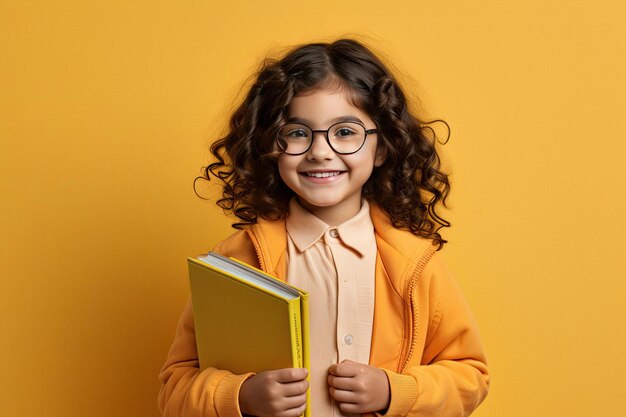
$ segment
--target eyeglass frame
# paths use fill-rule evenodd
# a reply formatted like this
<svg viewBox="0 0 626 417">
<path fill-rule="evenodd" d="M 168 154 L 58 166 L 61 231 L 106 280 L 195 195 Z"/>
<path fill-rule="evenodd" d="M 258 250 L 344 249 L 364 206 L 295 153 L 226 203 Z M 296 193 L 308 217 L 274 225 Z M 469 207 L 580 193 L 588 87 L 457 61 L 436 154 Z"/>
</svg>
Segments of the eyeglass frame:
<svg viewBox="0 0 626 417">
<path fill-rule="evenodd" d="M 343 155 L 351 155 L 361 150 L 365 143 L 368 134 L 378 134 L 378 128 L 371 129 L 367 129 L 363 123 L 351 120 L 349 121 L 340 121 L 331 125 L 328 129 L 313 129 L 305 123 L 296 122 L 292 123 L 286 123 L 280 126 L 276 135 L 276 140 L 281 151 L 287 155 L 296 156 L 302 155 L 308 152 L 312 146 L 315 138 L 315 133 L 324 133 L 324 136 L 328 145 L 336 154 Z M 360 146 L 354 152 L 338 152 L 331 143 L 329 137 L 329 133 L 332 127 L 344 123 L 351 123 L 359 125 L 364 129 L 364 137 Z M 303 152 L 297 153 L 289 153 L 282 149 L 278 136 L 279 133 L 282 128 L 290 124 L 297 125 L 301 125 L 309 129 L 312 135 L 309 145 Z"/>
</svg>

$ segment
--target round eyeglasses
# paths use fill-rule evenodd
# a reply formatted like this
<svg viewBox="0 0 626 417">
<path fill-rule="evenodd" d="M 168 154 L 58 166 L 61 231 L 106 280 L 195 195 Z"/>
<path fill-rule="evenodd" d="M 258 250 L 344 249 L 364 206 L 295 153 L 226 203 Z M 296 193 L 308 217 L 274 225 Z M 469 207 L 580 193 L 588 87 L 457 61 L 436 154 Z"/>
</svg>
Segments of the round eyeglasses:
<svg viewBox="0 0 626 417">
<path fill-rule="evenodd" d="M 355 122 L 340 122 L 332 125 L 327 130 L 315 130 L 304 124 L 300 123 L 291 123 L 283 125 L 279 130 L 277 136 L 277 143 L 280 149 L 285 153 L 289 155 L 301 155 L 307 152 L 311 148 L 315 133 L 324 133 L 328 144 L 335 153 L 344 155 L 358 152 L 363 146 L 368 134 L 377 133 L 377 129 L 367 129 L 362 124 Z"/>
</svg>

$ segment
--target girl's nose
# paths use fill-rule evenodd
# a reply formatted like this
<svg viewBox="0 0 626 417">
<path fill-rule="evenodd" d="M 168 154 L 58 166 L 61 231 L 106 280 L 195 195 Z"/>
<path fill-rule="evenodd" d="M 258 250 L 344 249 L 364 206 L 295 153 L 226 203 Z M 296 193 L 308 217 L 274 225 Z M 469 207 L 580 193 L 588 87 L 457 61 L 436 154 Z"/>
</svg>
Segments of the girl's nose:
<svg viewBox="0 0 626 417">
<path fill-rule="evenodd" d="M 323 132 L 317 132 L 313 134 L 312 143 L 310 148 L 307 153 L 307 158 L 311 160 L 325 160 L 331 159 L 335 156 L 335 152 L 333 150 L 329 145 Z"/>
</svg>

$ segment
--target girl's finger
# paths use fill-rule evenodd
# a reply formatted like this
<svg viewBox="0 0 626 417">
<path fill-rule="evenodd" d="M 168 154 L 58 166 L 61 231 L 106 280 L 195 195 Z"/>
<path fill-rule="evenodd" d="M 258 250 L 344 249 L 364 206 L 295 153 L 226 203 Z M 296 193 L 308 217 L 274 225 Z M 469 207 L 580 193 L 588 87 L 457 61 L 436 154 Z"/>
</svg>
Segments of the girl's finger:
<svg viewBox="0 0 626 417">
<path fill-rule="evenodd" d="M 280 408 L 284 410 L 298 409 L 299 408 L 306 405 L 306 394 L 300 394 L 302 395 L 287 397 L 282 400 L 280 404 L 281 404 Z"/>
<path fill-rule="evenodd" d="M 352 391 L 354 388 L 354 379 L 350 377 L 340 377 L 329 375 L 328 382 L 329 386 L 339 389 L 343 390 Z"/>
<path fill-rule="evenodd" d="M 358 396 L 354 392 L 350 391 L 343 390 L 337 389 L 333 387 L 329 387 L 329 392 L 332 398 L 336 401 L 340 403 L 358 403 Z"/>
<path fill-rule="evenodd" d="M 339 404 L 339 408 L 344 412 L 349 413 L 360 414 L 364 412 L 365 411 L 364 407 L 360 404 L 356 403 L 349 403 L 345 402 Z"/>
<path fill-rule="evenodd" d="M 338 364 L 334 364 L 329 367 L 329 374 L 342 377 L 349 377 L 356 376 L 356 371 L 361 364 L 355 362 L 349 361 L 344 361 Z"/>
<path fill-rule="evenodd" d="M 298 417 L 303 414 L 306 408 L 306 404 L 304 404 L 299 407 L 289 409 L 280 414 L 280 417 Z"/>
<path fill-rule="evenodd" d="M 307 368 L 285 368 L 274 371 L 274 377 L 277 382 L 282 383 L 288 383 L 293 382 L 300 381 L 305 379 L 308 373 Z"/>
<path fill-rule="evenodd" d="M 282 392 L 285 397 L 289 397 L 298 396 L 306 393 L 306 392 L 309 387 L 309 382 L 306 380 L 299 381 L 290 383 L 286 383 L 282 385 Z"/>
</svg>

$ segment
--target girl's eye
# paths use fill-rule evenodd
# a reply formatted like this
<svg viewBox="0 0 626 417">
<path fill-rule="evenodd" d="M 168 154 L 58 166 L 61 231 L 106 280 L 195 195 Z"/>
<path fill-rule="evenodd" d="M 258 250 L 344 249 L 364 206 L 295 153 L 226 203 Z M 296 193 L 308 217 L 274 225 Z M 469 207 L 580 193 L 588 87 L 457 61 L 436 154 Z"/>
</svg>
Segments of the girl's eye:
<svg viewBox="0 0 626 417">
<path fill-rule="evenodd" d="M 334 134 L 335 137 L 345 137 L 350 136 L 355 134 L 354 130 L 351 129 L 346 127 L 341 127 L 336 130 Z"/>
<path fill-rule="evenodd" d="M 304 137 L 304 138 L 308 137 L 308 133 L 306 130 L 302 129 L 298 129 L 296 130 L 290 131 L 287 136 L 292 137 L 300 137 L 300 138 Z"/>
</svg>

